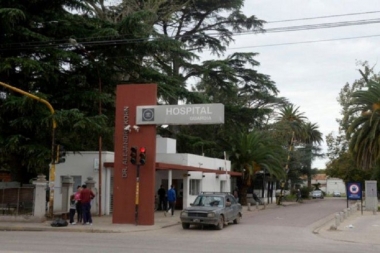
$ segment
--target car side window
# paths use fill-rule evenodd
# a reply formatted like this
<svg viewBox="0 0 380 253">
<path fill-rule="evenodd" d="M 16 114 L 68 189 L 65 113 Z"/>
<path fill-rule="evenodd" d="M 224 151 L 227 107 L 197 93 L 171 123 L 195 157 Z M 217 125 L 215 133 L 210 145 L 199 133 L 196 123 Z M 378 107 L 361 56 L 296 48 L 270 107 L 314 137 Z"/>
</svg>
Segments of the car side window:
<svg viewBox="0 0 380 253">
<path fill-rule="evenodd" d="M 236 200 L 235 197 L 231 196 L 233 195 L 228 195 L 227 198 L 229 198 L 231 203 L 232 204 L 236 204 Z"/>
</svg>

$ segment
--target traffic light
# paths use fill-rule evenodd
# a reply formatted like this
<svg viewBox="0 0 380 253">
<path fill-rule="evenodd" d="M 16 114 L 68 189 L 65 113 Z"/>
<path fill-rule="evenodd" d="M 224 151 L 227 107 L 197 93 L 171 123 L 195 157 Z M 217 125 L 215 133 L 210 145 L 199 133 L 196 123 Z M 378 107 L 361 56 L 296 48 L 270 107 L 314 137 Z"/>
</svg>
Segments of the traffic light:
<svg viewBox="0 0 380 253">
<path fill-rule="evenodd" d="M 146 151 L 145 147 L 141 147 L 139 151 L 140 151 L 139 158 L 140 156 L 140 165 L 144 165 L 146 161 Z"/>
<path fill-rule="evenodd" d="M 56 145 L 55 152 L 56 152 L 55 155 L 56 159 L 55 162 L 56 164 L 63 163 L 65 162 L 66 154 L 66 152 L 64 146 L 60 145 Z"/>
<path fill-rule="evenodd" d="M 131 147 L 130 162 L 135 165 L 137 161 L 137 147 Z"/>
</svg>

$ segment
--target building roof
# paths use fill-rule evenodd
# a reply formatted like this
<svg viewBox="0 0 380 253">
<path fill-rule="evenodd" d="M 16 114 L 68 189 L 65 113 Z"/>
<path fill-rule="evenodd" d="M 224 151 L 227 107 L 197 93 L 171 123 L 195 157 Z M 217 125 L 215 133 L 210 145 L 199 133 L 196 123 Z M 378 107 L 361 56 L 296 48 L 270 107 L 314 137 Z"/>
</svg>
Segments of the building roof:
<svg viewBox="0 0 380 253">
<path fill-rule="evenodd" d="M 316 175 L 312 176 L 312 179 L 315 180 L 327 180 L 327 175 L 325 174 L 314 174 Z"/>
</svg>

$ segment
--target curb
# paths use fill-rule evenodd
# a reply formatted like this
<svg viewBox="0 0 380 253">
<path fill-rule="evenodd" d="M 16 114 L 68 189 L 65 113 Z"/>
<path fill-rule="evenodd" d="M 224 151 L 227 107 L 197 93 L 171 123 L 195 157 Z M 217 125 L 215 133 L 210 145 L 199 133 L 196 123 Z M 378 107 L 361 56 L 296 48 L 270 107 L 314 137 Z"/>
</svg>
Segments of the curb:
<svg viewBox="0 0 380 253">
<path fill-rule="evenodd" d="M 91 228 L 87 227 L 82 229 L 83 228 L 70 228 L 69 226 L 63 227 L 51 227 L 45 226 L 47 227 L 27 226 L 0 226 L 0 231 L 6 231 L 10 232 L 14 231 L 21 232 L 19 231 L 32 232 L 42 232 L 46 231 L 51 232 L 68 232 L 91 233 L 122 233 L 139 232 L 143 232 L 162 229 L 179 225 L 181 222 L 177 221 L 179 222 L 164 225 L 160 226 L 154 226 L 147 228 L 142 228 L 136 227 L 137 229 L 133 228 L 128 230 L 128 229 L 125 230 L 118 228 L 103 229 Z"/>
<path fill-rule="evenodd" d="M 335 214 L 332 214 L 328 216 L 318 221 L 317 221 L 311 225 L 313 227 L 312 232 L 314 234 L 319 234 L 320 229 L 322 229 L 322 227 L 327 226 L 325 225 L 335 220 Z"/>
<path fill-rule="evenodd" d="M 166 228 L 176 226 L 181 224 L 181 223 L 179 220 L 177 223 L 165 225 L 161 226 L 161 228 Z"/>
<path fill-rule="evenodd" d="M 46 232 L 44 231 L 53 232 L 73 232 L 92 233 L 122 233 L 122 231 L 109 230 L 95 229 L 72 229 L 65 227 L 55 228 L 45 227 L 47 228 L 29 227 L 15 227 L 11 226 L 13 227 L 0 227 L 0 231 L 10 231 L 8 232 L 14 231 L 21 232 L 19 231 L 32 232 Z"/>
</svg>

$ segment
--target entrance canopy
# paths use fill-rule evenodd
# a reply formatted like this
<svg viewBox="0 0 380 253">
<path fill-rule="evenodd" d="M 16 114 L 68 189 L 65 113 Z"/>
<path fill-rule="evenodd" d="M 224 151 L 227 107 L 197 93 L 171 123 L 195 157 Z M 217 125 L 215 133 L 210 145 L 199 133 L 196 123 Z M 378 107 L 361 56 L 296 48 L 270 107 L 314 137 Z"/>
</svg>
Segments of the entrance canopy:
<svg viewBox="0 0 380 253">
<path fill-rule="evenodd" d="M 173 170 L 192 171 L 197 171 L 207 173 L 224 174 L 228 174 L 231 176 L 237 177 L 242 176 L 242 173 L 238 172 L 228 171 L 222 170 L 224 169 L 219 170 L 203 168 L 181 165 L 174 164 L 160 163 L 155 163 L 155 169 L 158 170 Z M 114 163 L 110 162 L 106 163 L 104 163 L 104 167 L 112 168 L 114 167 Z"/>
</svg>

